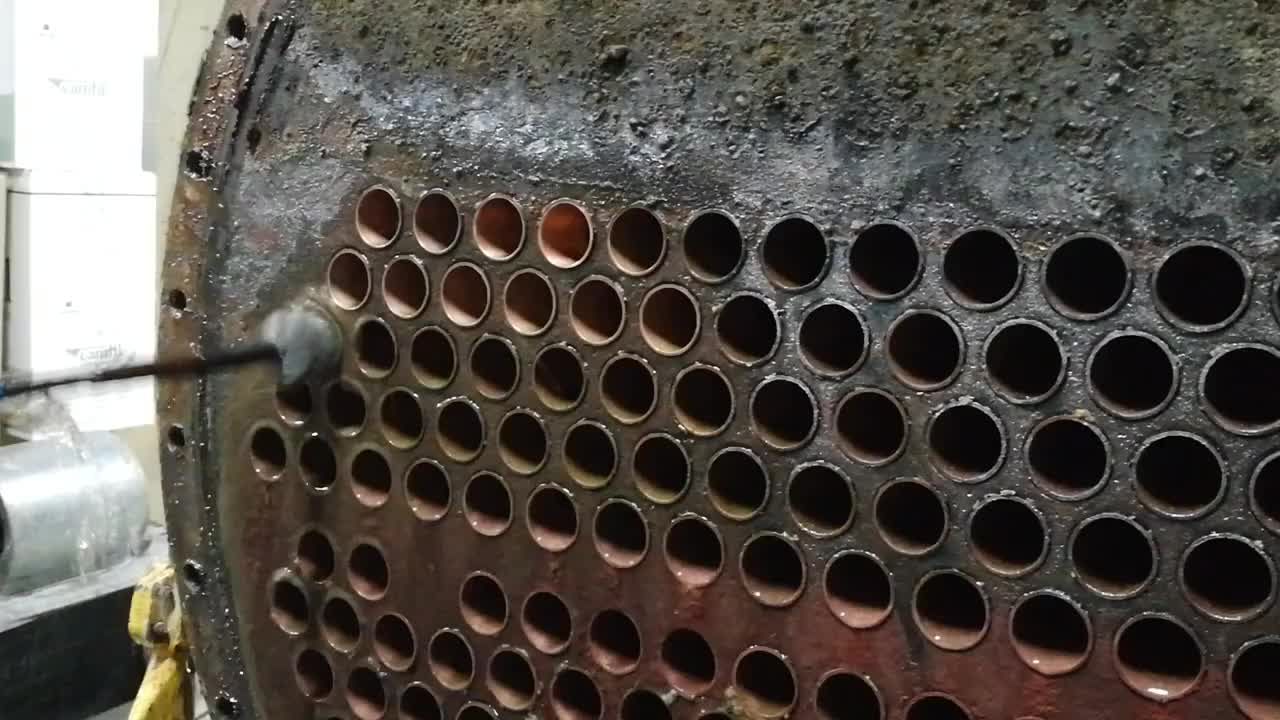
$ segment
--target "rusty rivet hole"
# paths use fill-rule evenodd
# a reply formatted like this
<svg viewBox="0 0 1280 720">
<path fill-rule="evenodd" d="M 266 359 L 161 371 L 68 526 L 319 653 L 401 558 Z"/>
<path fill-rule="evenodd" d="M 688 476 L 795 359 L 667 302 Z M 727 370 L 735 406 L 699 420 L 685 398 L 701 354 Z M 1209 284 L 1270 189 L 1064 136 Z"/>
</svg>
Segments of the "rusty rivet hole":
<svg viewBox="0 0 1280 720">
<path fill-rule="evenodd" d="M 917 682 L 882 695 L 874 665 L 814 664 L 807 648 L 770 633 L 725 646 L 717 608 L 739 607 L 744 629 L 771 628 L 761 612 L 798 628 L 843 626 L 880 651 L 885 627 L 912 634 L 926 664 L 1006 652 L 1014 670 L 1050 685 L 1107 663 L 1112 692 L 1158 702 L 1219 695 L 1251 720 L 1280 720 L 1280 694 L 1273 681 L 1280 640 L 1255 628 L 1274 609 L 1277 581 L 1270 543 L 1280 530 L 1280 454 L 1266 444 L 1280 428 L 1280 349 L 1265 323 L 1274 322 L 1275 279 L 1255 279 L 1254 255 L 1224 244 L 1181 238 L 1154 256 L 1095 232 L 1025 237 L 994 227 L 912 228 L 890 219 L 844 220 L 819 212 L 758 217 L 743 209 L 682 208 L 674 201 L 613 204 L 611 192 L 576 198 L 418 188 L 403 196 L 382 183 L 351 197 L 334 243 L 315 257 L 318 297 L 332 307 L 346 341 L 342 375 L 323 384 L 290 386 L 246 400 L 261 405 L 240 430 L 236 468 L 273 507 L 292 508 L 295 491 L 314 512 L 283 518 L 279 556 L 256 581 L 264 643 L 277 643 L 297 698 L 343 720 L 494 720 L 504 714 L 545 714 L 563 720 L 728 719 L 721 697 L 752 717 L 968 719 L 990 715 L 990 705 L 965 690 Z M 422 588 L 421 568 L 454 599 L 428 624 L 401 603 Z M 441 562 L 437 547 L 450 537 L 467 563 Z M 360 534 L 340 533 L 336 517 L 360 518 Z M 183 431 L 170 450 L 202 447 Z M 407 537 L 422 559 L 403 557 Z M 1011 706 L 1009 716 L 1045 715 Z"/>
</svg>

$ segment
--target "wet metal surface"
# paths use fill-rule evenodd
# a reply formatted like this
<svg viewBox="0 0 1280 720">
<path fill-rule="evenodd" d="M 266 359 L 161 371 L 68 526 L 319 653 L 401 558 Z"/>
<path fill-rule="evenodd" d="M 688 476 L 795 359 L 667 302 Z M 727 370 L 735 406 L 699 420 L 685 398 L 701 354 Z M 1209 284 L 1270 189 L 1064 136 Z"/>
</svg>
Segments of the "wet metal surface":
<svg viewBox="0 0 1280 720">
<path fill-rule="evenodd" d="M 402 3 L 240 1 L 210 52 L 196 95 L 166 265 L 162 336 L 171 349 L 244 342 L 268 311 L 304 293 L 334 307 L 347 341 L 341 381 L 280 395 L 267 375 L 243 374 L 161 386 L 170 535 L 183 569 L 195 643 L 214 711 L 229 717 L 405 718 L 594 717 L 1005 718 L 1280 718 L 1274 673 L 1280 465 L 1272 461 L 1280 412 L 1274 265 L 1277 237 L 1275 78 L 1280 18 L 1265 4 L 825 3 Z"/>
</svg>

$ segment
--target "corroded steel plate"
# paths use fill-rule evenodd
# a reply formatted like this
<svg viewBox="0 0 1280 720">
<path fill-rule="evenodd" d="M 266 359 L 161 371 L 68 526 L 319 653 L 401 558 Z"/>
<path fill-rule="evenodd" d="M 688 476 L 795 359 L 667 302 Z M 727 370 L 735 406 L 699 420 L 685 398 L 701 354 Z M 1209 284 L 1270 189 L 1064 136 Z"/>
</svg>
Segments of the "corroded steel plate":
<svg viewBox="0 0 1280 720">
<path fill-rule="evenodd" d="M 232 1 L 197 85 L 166 261 L 162 352 L 244 343 L 268 311 L 308 294 L 330 306 L 346 338 L 341 377 L 281 393 L 265 370 L 161 386 L 167 508 L 196 658 L 215 712 L 227 717 L 439 720 L 649 718 L 1280 718 L 1275 553 L 1280 525 L 1280 343 L 1274 272 L 1280 217 L 1276 67 L 1280 17 L 1269 3 L 600 2 Z"/>
</svg>

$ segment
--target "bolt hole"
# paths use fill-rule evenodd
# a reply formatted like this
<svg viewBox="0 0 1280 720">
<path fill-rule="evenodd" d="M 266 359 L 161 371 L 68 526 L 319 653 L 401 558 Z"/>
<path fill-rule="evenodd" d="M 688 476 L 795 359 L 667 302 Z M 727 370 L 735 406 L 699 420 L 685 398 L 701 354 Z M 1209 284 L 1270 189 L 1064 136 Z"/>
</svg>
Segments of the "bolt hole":
<svg viewBox="0 0 1280 720">
<path fill-rule="evenodd" d="M 198 180 L 208 179 L 212 173 L 213 165 L 213 160 L 205 150 L 201 149 L 191 149 L 184 154 L 184 168 L 186 173 L 191 177 Z"/>
<path fill-rule="evenodd" d="M 190 592 L 195 593 L 202 591 L 206 578 L 203 568 L 199 563 L 193 560 L 188 560 L 183 563 L 182 569 L 183 578 Z"/>
<path fill-rule="evenodd" d="M 775 223 L 768 231 L 762 247 L 762 260 L 766 277 L 778 288 L 793 291 L 802 290 L 817 284 L 826 270 L 829 261 L 827 242 L 820 230 L 811 222 L 803 218 L 791 217 Z"/>
<path fill-rule="evenodd" d="M 631 672 L 638 666 L 641 654 L 641 638 L 639 630 L 634 621 L 624 612 L 612 609 L 600 611 L 593 619 L 589 629 L 589 654 L 598 665 L 609 673 L 620 675 Z"/>
<path fill-rule="evenodd" d="M 917 556 L 926 554 L 939 546 L 945 536 L 947 527 L 947 511 L 942 499 L 933 489 L 923 482 L 915 480 L 896 480 L 886 485 L 879 491 L 875 503 L 875 522 L 883 540 L 893 549 L 903 554 Z"/>
<path fill-rule="evenodd" d="M 1130 288 L 1130 272 L 1127 261 L 1114 244 L 1099 237 L 1084 235 L 1067 239 L 1054 248 L 1045 262 L 1044 279 L 1046 294 L 1051 304 L 1061 313 L 1075 319 L 1094 319 L 1112 313 L 1122 303 Z"/>
<path fill-rule="evenodd" d="M 757 647 L 744 652 L 737 660 L 734 670 L 734 685 L 754 715 L 769 718 L 783 717 L 796 703 L 797 689 L 795 675 L 787 661 L 776 651 Z"/>
<path fill-rule="evenodd" d="M 721 350 L 731 361 L 748 366 L 756 365 L 771 357 L 777 348 L 780 332 L 778 320 L 773 310 L 763 298 L 750 294 L 739 294 L 731 298 L 721 309 L 716 321 L 716 330 Z"/>
<path fill-rule="evenodd" d="M 186 446 L 186 434 L 184 429 L 181 425 L 173 424 L 168 427 L 166 435 L 168 444 L 171 450 L 180 450 Z"/>
<path fill-rule="evenodd" d="M 964 353 L 963 341 L 958 329 L 948 317 L 935 311 L 925 310 L 913 310 L 905 313 L 895 320 L 889 329 L 887 350 L 890 369 L 897 380 L 909 388 L 923 392 L 940 389 L 950 383 L 960 371 Z"/>
<path fill-rule="evenodd" d="M 1203 655 L 1200 645 L 1188 629 L 1180 623 L 1166 616 L 1139 616 L 1125 625 L 1118 631 L 1115 642 L 1115 662 L 1120 677 L 1129 687 L 1142 696 L 1161 702 L 1172 700 L 1187 694 L 1197 685 L 1203 672 Z"/>
<path fill-rule="evenodd" d="M 879 625 L 891 614 L 894 596 L 892 584 L 888 572 L 880 562 L 869 555 L 855 551 L 845 551 L 836 555 L 828 565 L 824 578 L 824 589 L 828 608 L 843 624 L 856 629 L 866 629 Z"/>
<path fill-rule="evenodd" d="M 188 304 L 188 300 L 186 295 L 181 289 L 171 289 L 166 296 L 166 304 L 172 309 L 179 312 L 186 311 Z"/>
<path fill-rule="evenodd" d="M 977 645 L 986 634 L 989 622 L 988 608 L 985 596 L 975 583 L 965 575 L 955 571 L 944 570 L 934 572 L 926 576 L 917 587 L 913 601 L 913 612 L 917 625 L 924 636 L 933 644 L 947 651 L 961 651 L 970 649 Z"/>
<path fill-rule="evenodd" d="M 615 266 L 628 275 L 643 276 L 656 270 L 666 254 L 666 244 L 663 229 L 657 217 L 647 209 L 634 207 L 625 210 L 614 219 L 609 228 L 609 254 Z"/>
<path fill-rule="evenodd" d="M 748 449 L 731 447 L 718 452 L 711 460 L 707 473 L 708 492 L 712 503 L 720 513 L 731 519 L 740 521 L 748 519 L 762 512 L 768 501 L 769 489 L 768 475 L 761 461 Z"/>
<path fill-rule="evenodd" d="M 474 229 L 474 239 L 481 252 L 489 259 L 501 261 L 509 260 L 517 254 L 523 245 L 525 232 L 524 220 L 521 211 L 511 199 L 499 196 L 494 196 L 482 202 L 476 210 Z"/>
<path fill-rule="evenodd" d="M 945 286 L 956 302 L 964 306 L 976 309 L 991 309 L 1009 300 L 1017 290 L 1021 275 L 1021 262 L 1010 240 L 999 232 L 987 229 L 977 229 L 962 233 L 945 251 L 942 272 Z"/>
<path fill-rule="evenodd" d="M 243 15 L 239 13 L 233 13 L 227 17 L 226 28 L 227 35 L 237 41 L 245 41 L 247 34 L 247 24 Z"/>
<path fill-rule="evenodd" d="M 782 536 L 774 533 L 762 533 L 748 540 L 741 551 L 740 562 L 743 584 L 749 595 L 762 604 L 771 607 L 783 607 L 794 603 L 803 591 L 806 574 L 804 560 L 798 547 Z"/>
<path fill-rule="evenodd" d="M 512 522 L 512 498 L 506 483 L 498 476 L 489 472 L 481 472 L 472 477 L 464 491 L 464 514 L 468 522 L 477 533 L 489 537 L 495 537 L 505 532 Z"/>
</svg>

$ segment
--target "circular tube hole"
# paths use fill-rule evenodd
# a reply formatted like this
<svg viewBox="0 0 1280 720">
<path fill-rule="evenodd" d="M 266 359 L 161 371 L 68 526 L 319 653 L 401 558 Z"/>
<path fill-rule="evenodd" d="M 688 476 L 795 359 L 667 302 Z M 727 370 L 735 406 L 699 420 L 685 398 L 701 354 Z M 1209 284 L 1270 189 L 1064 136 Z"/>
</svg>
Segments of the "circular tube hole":
<svg viewBox="0 0 1280 720">
<path fill-rule="evenodd" d="M 335 595 L 329 597 L 324 603 L 321 609 L 320 623 L 321 633 L 328 644 L 336 650 L 343 653 L 351 653 L 360 642 L 362 632 L 360 618 L 354 606 L 345 598 Z"/>
<path fill-rule="evenodd" d="M 516 332 L 528 336 L 536 336 L 549 329 L 555 318 L 556 306 L 555 292 L 546 276 L 536 270 L 526 269 L 517 272 L 510 277 L 505 285 L 503 299 L 505 316 L 508 323 Z"/>
<path fill-rule="evenodd" d="M 1003 463 L 1006 451 L 1004 433 L 997 416 L 984 406 L 968 401 L 961 401 L 942 408 L 931 420 L 927 432 L 931 462 L 943 475 L 957 482 L 970 483 L 982 481 L 994 475 Z"/>
<path fill-rule="evenodd" d="M 908 555 L 917 556 L 926 554 L 940 546 L 946 534 L 948 521 L 946 506 L 938 493 L 926 483 L 913 479 L 903 479 L 888 482 L 878 491 L 874 505 L 875 523 L 884 542 L 898 552 Z"/>
<path fill-rule="evenodd" d="M 1206 514 L 1222 499 L 1226 489 L 1223 462 L 1219 455 L 1204 439 L 1189 433 L 1174 431 L 1160 434 L 1146 441 L 1138 451 L 1133 470 L 1136 494 L 1143 503 L 1157 513 L 1174 518 L 1194 518 Z"/>
<path fill-rule="evenodd" d="M 1253 512 L 1263 526 L 1274 533 L 1280 533 L 1280 451 L 1264 458 L 1257 466 L 1250 481 L 1250 496 Z"/>
<path fill-rule="evenodd" d="M 654 409 L 657 401 L 656 374 L 642 358 L 629 354 L 620 354 L 606 362 L 602 372 L 600 390 L 604 407 L 614 418 L 626 424 L 637 424 L 646 418 Z"/>
<path fill-rule="evenodd" d="M 556 412 L 566 412 L 577 406 L 583 398 L 586 383 L 582 361 L 575 350 L 567 345 L 551 345 L 541 350 L 536 357 L 534 364 L 533 383 L 535 394 L 546 407 Z"/>
<path fill-rule="evenodd" d="M 383 275 L 382 286 L 384 300 L 389 311 L 397 317 L 406 319 L 417 317 L 427 306 L 429 281 L 424 266 L 415 258 L 402 256 L 394 259 L 387 265 Z"/>
<path fill-rule="evenodd" d="M 397 449 L 408 449 L 417 445 L 423 436 L 425 423 L 422 409 L 416 396 L 410 391 L 403 389 L 393 389 L 383 396 L 380 408 L 380 417 L 383 434 L 388 443 Z"/>
<path fill-rule="evenodd" d="M 1092 351 L 1087 364 L 1090 391 L 1096 402 L 1105 410 L 1123 419 L 1134 420 L 1152 416 L 1164 408 L 1172 399 L 1177 390 L 1178 372 L 1171 354 L 1163 342 L 1145 333 L 1131 332 L 1117 332 L 1108 336 Z"/>
<path fill-rule="evenodd" d="M 934 310 L 909 310 L 894 320 L 888 331 L 887 352 L 890 370 L 898 381 L 911 389 L 924 392 L 937 390 L 951 383 L 961 371 L 965 353 L 963 340 L 959 329 L 949 317 Z"/>
<path fill-rule="evenodd" d="M 1065 377 L 1065 359 L 1055 333 L 1048 327 L 1038 322 L 1026 320 L 1014 320 L 999 326 L 987 340 L 984 354 L 988 379 L 992 386 L 1002 397 L 1016 404 L 1041 403 L 1057 391 Z"/>
<path fill-rule="evenodd" d="M 567 666 L 559 671 L 552 682 L 551 691 L 551 707 L 558 720 L 599 720 L 603 713 L 603 701 L 597 685 L 585 672 Z"/>
<path fill-rule="evenodd" d="M 369 543 L 360 543 L 349 553 L 347 572 L 349 582 L 353 590 L 362 597 L 369 600 L 378 600 L 385 596 L 389 585 L 390 575 L 384 554 L 380 549 Z"/>
<path fill-rule="evenodd" d="M 961 705 L 953 699 L 941 694 L 927 694 L 913 700 L 908 707 L 903 720 L 972 720 L 970 713 Z"/>
<path fill-rule="evenodd" d="M 503 261 L 513 258 L 523 246 L 525 233 L 525 225 L 522 212 L 512 199 L 502 196 L 494 195 L 481 202 L 476 211 L 473 231 L 476 244 L 486 257 L 494 260 Z"/>
<path fill-rule="evenodd" d="M 663 228 L 657 217 L 650 211 L 641 207 L 632 207 L 625 210 L 613 219 L 608 229 L 608 249 L 611 260 L 618 269 L 631 276 L 643 276 L 655 271 L 665 257 L 666 243 Z"/>
<path fill-rule="evenodd" d="M 633 568 L 640 564 L 647 552 L 649 535 L 646 522 L 638 507 L 626 500 L 616 498 L 605 501 L 598 509 L 594 519 L 594 544 L 598 553 L 607 564 L 618 569 Z"/>
<path fill-rule="evenodd" d="M 1158 702 L 1166 702 L 1185 696 L 1195 688 L 1203 674 L 1203 651 L 1199 642 L 1187 627 L 1170 616 L 1147 614 L 1129 620 L 1116 633 L 1114 645 L 1114 659 L 1117 671 L 1123 682 L 1138 694 Z"/>
<path fill-rule="evenodd" d="M 718 452 L 711 458 L 707 472 L 708 494 L 713 505 L 720 513 L 731 519 L 739 521 L 750 519 L 763 511 L 768 501 L 769 493 L 769 481 L 767 471 L 758 457 L 749 449 L 738 447 L 729 447 Z"/>
<path fill-rule="evenodd" d="M 465 688 L 471 683 L 474 673 L 474 657 L 470 644 L 460 632 L 452 629 L 441 629 L 430 639 L 428 646 L 428 665 L 432 674 L 440 685 L 449 690 L 460 690 Z"/>
<path fill-rule="evenodd" d="M 335 680 L 332 665 L 321 652 L 308 648 L 302 650 L 295 659 L 295 681 L 301 693 L 310 700 L 317 701 L 327 698 L 333 691 Z"/>
<path fill-rule="evenodd" d="M 361 240 L 371 247 L 376 248 L 388 247 L 400 232 L 401 216 L 398 199 L 387 187 L 375 186 L 364 191 L 358 200 L 355 219 L 357 233 Z"/>
<path fill-rule="evenodd" d="M 942 270 L 944 285 L 949 295 L 960 305 L 974 309 L 987 310 L 1000 306 L 1013 297 L 1019 286 L 1022 272 L 1021 261 L 1011 241 L 1000 231 L 981 228 L 967 231 L 958 236 L 945 251 Z"/>
<path fill-rule="evenodd" d="M 954 570 L 937 570 L 926 575 L 916 587 L 913 600 L 913 616 L 918 627 L 927 640 L 942 649 L 950 651 L 964 651 L 974 647 L 985 637 L 989 624 L 989 610 L 986 597 L 976 583 L 966 575 Z"/>
<path fill-rule="evenodd" d="M 1280 683 L 1275 682 L 1275 668 L 1280 667 L 1280 641 L 1273 637 L 1248 642 L 1232 659 L 1229 671 L 1229 690 L 1238 708 L 1251 720 L 1275 720 L 1280 717 Z"/>
<path fill-rule="evenodd" d="M 1149 532 L 1131 519 L 1115 514 L 1104 514 L 1087 519 L 1076 529 L 1070 542 L 1068 557 L 1077 580 L 1086 588 L 1104 597 L 1115 599 L 1131 597 L 1141 592 L 1154 577 L 1156 570 L 1156 549 Z"/>
<path fill-rule="evenodd" d="M 457 205 L 450 195 L 442 191 L 437 190 L 426 193 L 420 198 L 415 210 L 414 221 L 414 234 L 419 245 L 427 252 L 436 255 L 447 253 L 454 248 L 461 235 L 462 217 Z"/>
<path fill-rule="evenodd" d="M 697 631 L 685 628 L 679 628 L 668 634 L 661 646 L 660 655 L 661 671 L 668 684 L 683 696 L 691 698 L 707 693 L 713 685 L 717 670 L 716 656 L 709 642 Z"/>
<path fill-rule="evenodd" d="M 368 264 L 364 257 L 355 251 L 347 249 L 339 252 L 332 258 L 328 267 L 328 292 L 334 304 L 345 310 L 355 310 L 363 306 L 369 297 L 372 283 Z"/>
<path fill-rule="evenodd" d="M 508 612 L 508 605 L 505 592 L 497 579 L 488 573 L 474 572 L 466 578 L 461 588 L 459 598 L 462 617 L 469 627 L 483 635 L 496 635 L 506 626 Z"/>
<path fill-rule="evenodd" d="M 770 376 L 758 385 L 751 398 L 751 417 L 753 429 L 759 438 L 773 449 L 781 451 L 792 451 L 800 448 L 810 440 L 817 427 L 817 412 L 813 395 L 801 382 L 782 376 Z"/>
<path fill-rule="evenodd" d="M 824 579 L 825 600 L 829 609 L 843 624 L 856 629 L 866 629 L 874 627 L 885 621 L 893 611 L 894 591 L 888 571 L 880 561 L 870 554 L 855 550 L 847 550 L 839 553 L 832 559 L 825 570 Z"/>
<path fill-rule="evenodd" d="M 702 437 L 714 436 L 724 431 L 732 418 L 734 410 L 734 398 L 728 379 L 716 367 L 705 365 L 694 365 L 682 371 L 677 375 L 674 387 L 673 400 L 675 418 L 682 428 L 694 435 Z"/>
<path fill-rule="evenodd" d="M 307 628 L 310 621 L 310 612 L 309 603 L 305 590 L 299 581 L 291 575 L 282 574 L 273 581 L 271 586 L 269 615 L 273 621 L 281 630 L 290 635 L 301 635 Z"/>
<path fill-rule="evenodd" d="M 1053 247 L 1045 261 L 1043 274 L 1044 290 L 1051 305 L 1060 313 L 1069 318 L 1081 320 L 1093 320 L 1107 315 L 1118 309 L 1128 295 L 1131 285 L 1131 277 L 1128 262 L 1118 247 L 1111 240 L 1089 235 L 1078 235 L 1065 239 Z"/>
<path fill-rule="evenodd" d="M 1252 541 L 1237 535 L 1211 535 L 1192 542 L 1183 558 L 1179 576 L 1183 589 L 1192 605 L 1207 616 L 1220 621 L 1241 621 L 1251 619 L 1261 614 L 1272 602 L 1275 583 L 1274 568 L 1269 559 Z"/>
<path fill-rule="evenodd" d="M 304 424 L 311 414 L 313 409 L 313 403 L 310 389 L 304 384 L 299 384 L 288 386 L 281 386 L 276 390 L 275 402 L 278 414 L 284 422 L 295 426 Z"/>
<path fill-rule="evenodd" d="M 604 426 L 596 422 L 583 420 L 573 425 L 566 434 L 563 447 L 565 468 L 570 477 L 578 484 L 589 489 L 599 489 L 608 484 L 616 471 L 617 461 L 617 452 L 612 436 Z"/>
<path fill-rule="evenodd" d="M 439 700 L 429 688 L 420 682 L 414 682 L 405 687 L 401 694 L 399 704 L 399 717 L 403 720 L 443 720 L 443 712 Z"/>
<path fill-rule="evenodd" d="M 503 647 L 494 653 L 489 662 L 486 685 L 498 704 L 507 709 L 515 711 L 525 710 L 532 705 L 537 692 L 537 682 L 533 667 L 528 658 L 522 651 L 508 647 Z"/>
<path fill-rule="evenodd" d="M 407 503 L 414 516 L 424 521 L 435 522 L 445 518 L 451 504 L 451 491 L 449 478 L 445 470 L 438 462 L 428 459 L 419 459 L 410 466 L 405 475 L 405 490 Z"/>
<path fill-rule="evenodd" d="M 680 499 L 687 491 L 690 481 L 690 469 L 688 457 L 678 441 L 666 434 L 656 433 L 644 437 L 637 444 L 634 451 L 632 466 L 635 485 L 642 495 L 655 503 L 670 504 Z"/>
<path fill-rule="evenodd" d="M 826 271 L 829 261 L 827 242 L 822 233 L 811 221 L 801 217 L 788 217 L 777 222 L 768 230 L 761 249 L 761 256 L 765 275 L 771 283 L 782 290 L 797 291 L 809 288 L 819 283 Z"/>
<path fill-rule="evenodd" d="M 387 708 L 386 690 L 376 671 L 365 666 L 357 666 L 349 672 L 345 695 L 349 707 L 357 720 L 378 720 L 385 715 Z"/>
<path fill-rule="evenodd" d="M 734 686 L 752 716 L 775 718 L 784 716 L 794 707 L 797 697 L 797 686 L 794 672 L 783 655 L 772 649 L 756 646 L 746 651 L 736 659 L 734 670 Z"/>
<path fill-rule="evenodd" d="M 1010 616 L 1010 633 L 1014 649 L 1020 659 L 1034 670 L 1047 676 L 1057 676 L 1073 672 L 1084 665 L 1092 649 L 1092 632 L 1086 613 L 1080 605 L 1066 596 L 1053 591 L 1044 590 L 1027 595 L 1017 603 Z"/>
<path fill-rule="evenodd" d="M 593 230 L 585 210 L 576 203 L 566 200 L 558 200 L 544 210 L 539 229 L 539 246 L 543 255 L 553 266 L 564 269 L 573 268 L 584 262 L 591 250 L 593 243 Z"/>
<path fill-rule="evenodd" d="M 498 713 L 492 708 L 486 704 L 474 701 L 469 701 L 460 708 L 456 716 L 455 720 L 498 720 Z"/>
<path fill-rule="evenodd" d="M 287 467 L 288 451 L 283 435 L 273 427 L 264 425 L 256 429 L 251 436 L 249 446 L 249 452 L 251 464 L 256 473 L 265 480 L 278 480 L 284 473 Z"/>
<path fill-rule="evenodd" d="M 1157 307 L 1168 320 L 1178 326 L 1191 331 L 1209 331 L 1222 328 L 1234 320 L 1243 312 L 1248 300 L 1250 285 L 1248 272 L 1241 259 L 1226 247 L 1206 242 L 1191 242 L 1176 247 L 1165 256 L 1155 270 L 1152 286 Z"/>
<path fill-rule="evenodd" d="M 1205 405 L 1211 418 L 1227 431 L 1243 435 L 1255 435 L 1271 432 L 1280 427 L 1280 352 L 1266 346 L 1254 344 L 1233 347 L 1216 355 L 1206 364 L 1201 379 L 1200 388 Z"/>
<path fill-rule="evenodd" d="M 703 282 L 714 283 L 724 282 L 736 274 L 745 259 L 745 245 L 736 221 L 726 213 L 714 210 L 705 210 L 696 214 L 688 224 L 683 234 L 683 245 L 685 261 L 692 274 Z"/>
<path fill-rule="evenodd" d="M 504 480 L 496 474 L 489 472 L 480 472 L 472 477 L 464 490 L 463 507 L 465 517 L 473 529 L 479 534 L 490 537 L 495 537 L 505 532 L 512 522 L 512 497 Z"/>
<path fill-rule="evenodd" d="M 845 671 L 833 671 L 826 674 L 819 683 L 815 694 L 814 705 L 819 716 L 825 720 L 880 720 L 884 715 L 883 703 L 877 690 L 869 680 L 859 675 Z"/>
<path fill-rule="evenodd" d="M 542 548 L 552 552 L 564 552 L 575 542 L 578 531 L 578 522 L 577 511 L 572 498 L 566 490 L 554 485 L 545 485 L 538 488 L 531 494 L 527 503 L 526 517 L 529 532 L 535 543 Z"/>
<path fill-rule="evenodd" d="M 1105 485 L 1111 469 L 1110 454 L 1105 436 L 1093 425 L 1073 417 L 1063 416 L 1044 420 L 1032 430 L 1026 449 L 1027 461 L 1032 479 L 1040 489 L 1056 499 L 1074 501 L 1086 498 L 1097 492 Z"/>
<path fill-rule="evenodd" d="M 839 447 L 851 459 L 872 466 L 881 466 L 892 462 L 905 450 L 908 430 L 908 421 L 905 410 L 898 400 L 888 393 L 875 388 L 859 388 L 846 395 L 837 406 L 834 417 Z"/>
<path fill-rule="evenodd" d="M 637 688 L 628 692 L 623 699 L 619 714 L 620 720 L 671 720 L 672 716 L 671 711 L 662 697 L 653 691 L 641 688 Z"/>
<path fill-rule="evenodd" d="M 826 301 L 807 310 L 801 322 L 798 341 L 801 356 L 810 369 L 821 376 L 838 377 L 854 372 L 866 358 L 869 342 L 867 330 L 862 318 L 853 307 L 842 302 Z"/>
<path fill-rule="evenodd" d="M 389 613 L 378 619 L 374 626 L 373 641 L 375 655 L 384 666 L 393 671 L 402 672 L 408 671 L 413 665 L 417 651 L 415 635 L 408 620 L 402 616 L 394 613 Z"/>
<path fill-rule="evenodd" d="M 863 295 L 876 300 L 891 300 L 905 295 L 917 282 L 923 268 L 923 261 L 916 240 L 906 228 L 894 223 L 883 222 L 868 226 L 859 233 L 850 247 L 848 261 L 853 284 Z"/>
<path fill-rule="evenodd" d="M 366 507 L 374 508 L 382 506 L 389 499 L 392 483 L 392 472 L 388 459 L 380 452 L 372 448 L 366 448 L 356 453 L 352 458 L 349 469 L 352 492 L 358 501 Z"/>
<path fill-rule="evenodd" d="M 588 650 L 591 657 L 599 666 L 611 674 L 621 675 L 631 672 L 638 666 L 641 655 L 641 639 L 640 632 L 634 621 L 624 612 L 614 609 L 607 609 L 598 613 L 593 619 L 589 628 L 589 641 Z"/>
<path fill-rule="evenodd" d="M 1017 577 L 1029 573 L 1042 563 L 1048 552 L 1048 532 L 1042 515 L 1028 502 L 1022 499 L 1008 496 L 997 496 L 980 501 L 974 510 L 969 522 L 970 546 L 978 562 L 992 572 L 1005 577 Z"/>
<path fill-rule="evenodd" d="M 800 466 L 794 470 L 790 478 L 787 495 L 788 507 L 793 519 L 803 530 L 817 537 L 831 537 L 842 533 L 852 525 L 856 506 L 856 497 L 854 489 L 848 477 L 836 467 L 825 462 L 815 461 Z"/>
<path fill-rule="evenodd" d="M 437 390 L 443 389 L 451 383 L 457 371 L 457 352 L 453 341 L 445 331 L 437 327 L 426 327 L 416 333 L 411 343 L 410 360 L 414 377 L 428 389 Z"/>
<path fill-rule="evenodd" d="M 649 347 L 661 355 L 676 356 L 689 350 L 696 341 L 700 327 L 700 316 L 696 300 L 688 291 L 678 285 L 661 285 L 648 292 L 642 301 L 640 311 L 640 323 L 641 333 Z"/>
<path fill-rule="evenodd" d="M 804 560 L 799 547 L 782 535 L 770 532 L 757 534 L 747 541 L 742 548 L 739 565 L 743 584 L 749 595 L 762 604 L 771 607 L 783 607 L 794 603 L 804 590 L 806 571 Z"/>
<path fill-rule="evenodd" d="M 610 343 L 621 334 L 625 318 L 625 306 L 621 289 L 614 282 L 599 276 L 592 276 L 579 283 L 572 291 L 570 302 L 570 320 L 575 333 L 588 344 L 600 346 Z"/>
<path fill-rule="evenodd" d="M 486 335 L 477 340 L 470 353 L 469 364 L 475 387 L 480 394 L 491 400 L 501 400 L 509 396 L 514 392 L 519 380 L 519 358 L 514 345 L 509 341 L 498 336 Z"/>
<path fill-rule="evenodd" d="M 452 266 L 446 271 L 442 281 L 441 297 L 445 316 L 453 323 L 464 328 L 474 327 L 481 323 L 489 311 L 491 299 L 489 282 L 481 269 L 470 263 L 459 263 Z"/>
<path fill-rule="evenodd" d="M 356 364 L 366 376 L 376 379 L 384 378 L 390 374 L 396 366 L 398 351 L 395 337 L 389 326 L 383 321 L 376 319 L 367 319 L 360 322 L 356 330 L 355 348 L 356 352 Z"/>
<path fill-rule="evenodd" d="M 531 594 L 526 598 L 521 615 L 522 628 L 531 645 L 543 653 L 553 655 L 561 653 L 568 648 L 572 637 L 573 623 L 569 608 L 559 596 L 550 591 L 539 591 Z"/>
<path fill-rule="evenodd" d="M 724 547 L 719 532 L 709 521 L 695 515 L 687 514 L 675 519 L 667 531 L 664 542 L 664 553 L 668 568 L 678 581 L 688 586 L 701 587 L 711 584 L 720 574 L 723 566 Z"/>
<path fill-rule="evenodd" d="M 295 563 L 301 576 L 313 582 L 326 582 L 331 576 L 336 566 L 336 557 L 333 545 L 327 535 L 317 529 L 309 529 L 302 532 L 298 539 L 295 559 Z"/>
<path fill-rule="evenodd" d="M 503 462 L 514 472 L 525 475 L 533 474 L 545 464 L 548 452 L 546 430 L 541 420 L 527 410 L 518 409 L 510 412 L 500 421 L 498 433 L 498 444 L 499 454 Z"/>
<path fill-rule="evenodd" d="M 761 364 L 776 352 L 781 332 L 777 315 L 767 300 L 755 294 L 741 293 L 729 299 L 721 308 L 716 319 L 716 331 L 721 351 L 727 358 L 741 365 L 750 366 Z"/>
<path fill-rule="evenodd" d="M 482 450 L 485 440 L 485 432 L 483 422 L 478 409 L 474 404 L 463 398 L 454 398 L 443 403 L 439 406 L 436 429 L 437 441 L 443 453 L 454 461 L 464 463 L 475 459 Z"/>
</svg>

